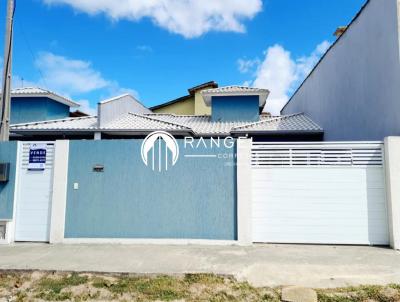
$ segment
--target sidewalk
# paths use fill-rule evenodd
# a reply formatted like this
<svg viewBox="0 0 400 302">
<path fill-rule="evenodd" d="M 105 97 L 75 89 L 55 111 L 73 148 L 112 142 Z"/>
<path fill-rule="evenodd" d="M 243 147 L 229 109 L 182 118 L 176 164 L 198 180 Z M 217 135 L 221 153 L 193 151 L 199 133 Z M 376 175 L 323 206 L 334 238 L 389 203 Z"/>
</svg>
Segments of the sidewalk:
<svg viewBox="0 0 400 302">
<path fill-rule="evenodd" d="M 104 272 L 122 272 L 143 274 L 147 273 L 174 274 L 192 273 L 201 272 L 232 275 L 241 280 L 246 280 L 256 286 L 298 285 L 312 287 L 336 287 L 349 285 L 400 283 L 400 253 L 389 249 L 376 247 L 326 246 L 282 245 L 256 245 L 252 247 L 224 246 L 204 246 L 140 245 L 58 245 L 36 244 L 17 244 L 9 246 L 0 246 L 0 269 L 83 271 Z"/>
</svg>

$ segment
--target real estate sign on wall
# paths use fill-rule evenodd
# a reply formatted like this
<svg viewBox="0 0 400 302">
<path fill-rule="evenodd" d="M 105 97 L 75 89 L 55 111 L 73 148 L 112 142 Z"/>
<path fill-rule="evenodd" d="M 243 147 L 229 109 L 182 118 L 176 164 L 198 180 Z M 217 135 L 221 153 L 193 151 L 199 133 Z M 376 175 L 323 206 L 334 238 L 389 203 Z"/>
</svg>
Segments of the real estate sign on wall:
<svg viewBox="0 0 400 302">
<path fill-rule="evenodd" d="M 47 150 L 46 148 L 46 144 L 31 144 L 30 147 L 29 151 L 29 155 L 28 170 L 33 170 L 40 171 L 45 169 L 46 159 Z"/>
</svg>

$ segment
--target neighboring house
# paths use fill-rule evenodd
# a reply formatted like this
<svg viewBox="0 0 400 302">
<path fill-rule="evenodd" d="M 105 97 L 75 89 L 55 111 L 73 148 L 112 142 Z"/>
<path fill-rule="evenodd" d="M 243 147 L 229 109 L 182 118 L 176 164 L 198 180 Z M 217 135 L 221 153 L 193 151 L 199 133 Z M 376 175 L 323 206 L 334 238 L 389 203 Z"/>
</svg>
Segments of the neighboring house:
<svg viewBox="0 0 400 302">
<path fill-rule="evenodd" d="M 217 88 L 218 84 L 214 81 L 210 81 L 196 86 L 188 89 L 188 95 L 170 101 L 150 108 L 154 113 L 166 113 L 180 115 L 211 115 L 211 108 L 206 106 L 205 105 L 201 95 L 201 91 L 212 88 Z"/>
<path fill-rule="evenodd" d="M 149 114 L 153 112 L 146 107 L 139 101 L 135 98 L 129 94 L 124 94 L 119 96 L 104 100 L 98 103 L 98 117 L 99 126 L 101 127 L 111 121 L 125 113 L 129 112 L 139 114 Z"/>
<path fill-rule="evenodd" d="M 70 112 L 70 117 L 81 117 L 88 116 L 90 115 L 86 113 L 79 110 L 75 110 L 75 111 Z"/>
<path fill-rule="evenodd" d="M 60 119 L 69 117 L 71 108 L 79 107 L 79 104 L 69 99 L 52 92 L 39 88 L 20 88 L 18 89 L 13 89 L 11 93 L 11 109 L 10 124 L 14 124 L 41 121 Z"/>
<path fill-rule="evenodd" d="M 154 131 L 167 131 L 175 136 L 214 137 L 235 136 L 249 136 L 262 140 L 322 140 L 323 130 L 304 114 L 296 114 L 275 117 L 259 114 L 264 106 L 269 93 L 268 90 L 253 88 L 233 86 L 226 87 L 203 90 L 201 94 L 204 106 L 212 109 L 212 115 L 182 115 L 149 113 L 148 109 L 140 113 L 131 111 L 127 107 L 121 108 L 118 99 L 111 100 L 99 103 L 98 117 L 93 116 L 77 118 L 69 118 L 51 121 L 14 125 L 10 128 L 12 133 L 32 139 L 79 138 L 97 139 L 137 137 L 142 137 Z M 135 104 L 133 97 L 130 101 Z"/>
<path fill-rule="evenodd" d="M 344 32 L 332 46 L 282 110 L 281 113 L 286 115 L 299 112 L 303 112 L 324 128 L 324 140 L 383 140 L 384 137 L 400 135 L 400 48 L 399 32 L 400 26 L 400 0 L 369 0 L 364 6 Z"/>
</svg>

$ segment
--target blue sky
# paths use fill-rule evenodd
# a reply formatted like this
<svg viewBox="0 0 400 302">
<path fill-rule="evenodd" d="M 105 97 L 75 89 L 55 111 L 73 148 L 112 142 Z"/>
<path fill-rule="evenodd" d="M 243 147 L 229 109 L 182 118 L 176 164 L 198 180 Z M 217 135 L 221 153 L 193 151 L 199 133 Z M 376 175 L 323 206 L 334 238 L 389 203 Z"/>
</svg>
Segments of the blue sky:
<svg viewBox="0 0 400 302">
<path fill-rule="evenodd" d="M 261 86 L 271 90 L 269 110 L 276 113 L 334 39 L 332 35 L 337 26 L 348 24 L 366 0 L 334 0 L 330 1 L 310 0 L 170 0 L 163 1 L 133 0 L 18 0 L 16 13 L 13 66 L 14 87 L 21 86 L 23 77 L 25 86 L 35 85 L 50 89 L 82 102 L 84 108 L 93 107 L 100 100 L 126 92 L 134 93 L 145 105 L 152 106 L 186 94 L 188 88 L 210 80 L 215 80 L 221 85 L 240 85 Z M 4 25 L 6 1 L 0 1 L 1 16 L 0 25 Z"/>
</svg>

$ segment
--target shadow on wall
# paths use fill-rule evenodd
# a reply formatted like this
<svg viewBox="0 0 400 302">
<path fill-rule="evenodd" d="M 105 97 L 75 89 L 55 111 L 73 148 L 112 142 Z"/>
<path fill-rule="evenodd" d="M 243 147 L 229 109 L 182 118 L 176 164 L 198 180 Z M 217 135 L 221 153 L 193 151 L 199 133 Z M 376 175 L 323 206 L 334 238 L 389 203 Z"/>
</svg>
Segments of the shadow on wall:
<svg viewBox="0 0 400 302">
<path fill-rule="evenodd" d="M 370 167 L 366 169 L 365 185 L 367 197 L 368 225 L 368 235 L 369 241 L 374 243 L 376 245 L 382 245 L 386 246 L 389 245 L 389 236 L 388 213 L 385 190 L 384 171 L 381 167 Z"/>
</svg>

